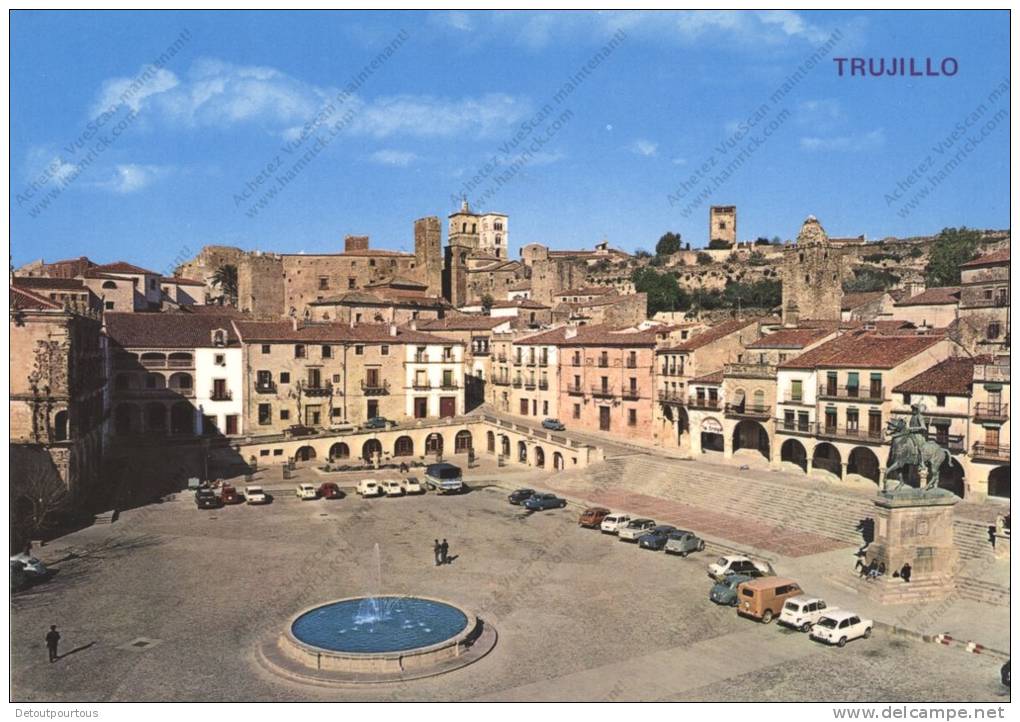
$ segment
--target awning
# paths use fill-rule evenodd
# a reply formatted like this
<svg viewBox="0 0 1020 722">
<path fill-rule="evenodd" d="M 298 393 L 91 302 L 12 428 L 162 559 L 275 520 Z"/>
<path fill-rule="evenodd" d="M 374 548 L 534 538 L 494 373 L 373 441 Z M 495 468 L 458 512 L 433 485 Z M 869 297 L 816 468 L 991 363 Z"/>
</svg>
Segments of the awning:
<svg viewBox="0 0 1020 722">
<path fill-rule="evenodd" d="M 734 394 L 731 404 L 733 407 L 738 408 L 743 407 L 745 400 L 745 395 L 743 391 L 739 391 Z"/>
</svg>

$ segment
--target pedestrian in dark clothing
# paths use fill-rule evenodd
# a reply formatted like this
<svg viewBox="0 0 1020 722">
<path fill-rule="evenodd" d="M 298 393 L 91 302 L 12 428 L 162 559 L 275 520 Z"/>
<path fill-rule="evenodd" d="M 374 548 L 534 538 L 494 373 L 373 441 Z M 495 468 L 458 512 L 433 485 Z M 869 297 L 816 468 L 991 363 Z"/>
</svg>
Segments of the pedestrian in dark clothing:
<svg viewBox="0 0 1020 722">
<path fill-rule="evenodd" d="M 55 662 L 58 658 L 58 645 L 61 635 L 56 630 L 56 625 L 51 625 L 50 629 L 45 638 L 49 654 L 49 662 Z"/>
<path fill-rule="evenodd" d="M 438 539 L 434 539 L 434 560 L 436 566 L 440 565 L 442 561 L 442 548 L 440 544 Z"/>
<path fill-rule="evenodd" d="M 903 566 L 900 571 L 900 576 L 903 580 L 905 582 L 909 583 L 912 571 L 911 565 L 907 561 Z"/>
<path fill-rule="evenodd" d="M 855 570 L 859 570 L 860 576 L 864 576 L 867 572 L 867 565 L 864 561 L 863 557 L 858 557 L 855 564 Z"/>
<path fill-rule="evenodd" d="M 449 563 L 448 553 L 449 549 L 449 545 L 446 539 L 444 538 L 440 546 L 440 563 L 445 564 Z"/>
</svg>

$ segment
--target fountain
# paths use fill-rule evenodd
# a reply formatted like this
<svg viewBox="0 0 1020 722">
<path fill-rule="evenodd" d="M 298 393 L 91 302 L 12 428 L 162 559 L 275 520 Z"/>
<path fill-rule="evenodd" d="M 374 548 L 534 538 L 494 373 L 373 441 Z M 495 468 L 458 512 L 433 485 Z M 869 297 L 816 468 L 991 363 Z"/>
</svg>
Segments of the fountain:
<svg viewBox="0 0 1020 722">
<path fill-rule="evenodd" d="M 471 663 L 491 650 L 497 636 L 491 626 L 482 624 L 474 615 L 446 601 L 418 596 L 383 594 L 380 549 L 375 543 L 372 555 L 369 595 L 342 599 L 305 610 L 295 616 L 283 634 L 271 645 L 263 645 L 262 659 L 292 676 L 313 676 L 316 681 L 353 682 L 403 680 L 440 673 Z"/>
</svg>

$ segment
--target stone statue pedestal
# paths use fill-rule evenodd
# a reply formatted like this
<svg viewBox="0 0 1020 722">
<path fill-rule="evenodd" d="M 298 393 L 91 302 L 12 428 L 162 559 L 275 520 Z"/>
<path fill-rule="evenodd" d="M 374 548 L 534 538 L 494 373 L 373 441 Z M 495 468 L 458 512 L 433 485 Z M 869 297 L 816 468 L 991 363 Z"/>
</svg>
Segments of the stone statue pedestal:
<svg viewBox="0 0 1020 722">
<path fill-rule="evenodd" d="M 856 585 L 861 592 L 881 603 L 895 604 L 944 598 L 955 590 L 955 578 L 958 560 L 953 531 L 954 506 L 960 500 L 950 492 L 938 489 L 923 491 L 908 488 L 898 493 L 882 493 L 873 500 L 875 507 L 875 525 L 874 540 L 866 551 L 865 563 L 875 560 L 885 567 L 885 573 L 873 580 L 860 579 Z M 893 576 L 906 562 L 911 566 L 910 582 L 904 582 L 902 578 Z"/>
</svg>

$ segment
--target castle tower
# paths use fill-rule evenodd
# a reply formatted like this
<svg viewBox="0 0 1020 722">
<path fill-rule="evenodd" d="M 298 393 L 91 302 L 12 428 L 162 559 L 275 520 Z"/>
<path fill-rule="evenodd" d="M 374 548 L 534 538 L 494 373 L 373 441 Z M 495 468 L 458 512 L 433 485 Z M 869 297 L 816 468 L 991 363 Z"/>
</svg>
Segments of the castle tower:
<svg viewBox="0 0 1020 722">
<path fill-rule="evenodd" d="M 443 292 L 443 259 L 441 243 L 441 226 L 439 218 L 434 216 L 417 219 L 414 223 L 415 266 L 418 271 L 418 279 L 428 284 L 427 293 L 438 296 Z"/>
<path fill-rule="evenodd" d="M 736 206 L 711 206 L 709 214 L 709 241 L 724 241 L 731 247 L 737 242 L 736 226 L 737 221 L 736 214 Z"/>
<path fill-rule="evenodd" d="M 509 256 L 508 249 L 508 218 L 506 214 L 489 212 L 481 215 L 479 219 L 479 230 L 478 249 L 483 252 L 497 257 L 502 260 L 506 260 Z"/>
<path fill-rule="evenodd" d="M 784 250 L 782 273 L 782 309 L 784 325 L 794 325 L 801 319 L 838 321 L 841 317 L 842 285 L 849 271 L 849 265 L 845 249 L 831 244 L 825 230 L 814 216 L 808 216 L 801 228 L 795 243 Z"/>
<path fill-rule="evenodd" d="M 474 249 L 472 245 L 467 245 L 470 241 L 462 234 L 450 238 L 445 251 L 445 267 L 443 271 L 443 295 L 453 306 L 458 307 L 467 303 L 467 260 Z"/>
<path fill-rule="evenodd" d="M 449 243 L 467 247 L 473 250 L 479 248 L 479 236 L 481 225 L 481 219 L 479 215 L 471 211 L 466 197 L 462 202 L 460 210 L 448 216 L 448 235 Z"/>
</svg>

